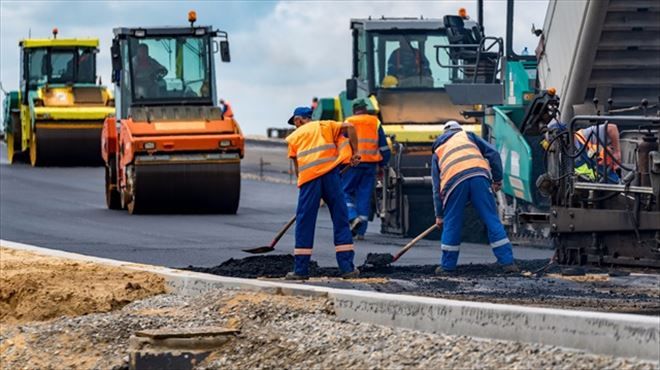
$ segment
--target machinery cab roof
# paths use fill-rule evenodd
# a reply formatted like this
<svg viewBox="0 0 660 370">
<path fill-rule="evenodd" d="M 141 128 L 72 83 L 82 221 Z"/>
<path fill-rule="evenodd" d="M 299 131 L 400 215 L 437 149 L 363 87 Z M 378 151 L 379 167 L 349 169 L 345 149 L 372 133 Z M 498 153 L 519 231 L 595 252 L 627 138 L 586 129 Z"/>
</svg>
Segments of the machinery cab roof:
<svg viewBox="0 0 660 370">
<path fill-rule="evenodd" d="M 215 30 L 209 26 L 194 26 L 187 27 L 117 28 L 113 30 L 114 38 L 111 50 L 113 65 L 112 79 L 116 86 L 115 98 L 118 105 L 118 117 L 125 117 L 129 115 L 128 109 L 140 107 L 180 105 L 214 106 L 216 101 L 215 80 L 214 53 L 220 52 L 222 61 L 230 61 L 227 32 Z"/>
<path fill-rule="evenodd" d="M 24 39 L 19 42 L 19 46 L 26 48 L 43 48 L 47 47 L 54 48 L 85 47 L 92 48 L 97 48 L 99 45 L 99 38 L 68 38 L 64 39 L 48 38 L 32 38 L 30 39 Z"/>
</svg>

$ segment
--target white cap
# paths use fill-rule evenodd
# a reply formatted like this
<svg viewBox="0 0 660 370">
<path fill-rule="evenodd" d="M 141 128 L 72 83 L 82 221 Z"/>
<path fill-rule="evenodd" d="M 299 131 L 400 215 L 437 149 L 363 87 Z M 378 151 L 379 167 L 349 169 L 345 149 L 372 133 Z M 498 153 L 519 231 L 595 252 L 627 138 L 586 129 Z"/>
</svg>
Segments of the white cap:
<svg viewBox="0 0 660 370">
<path fill-rule="evenodd" d="M 444 131 L 453 130 L 462 130 L 462 128 L 460 124 L 456 121 L 454 120 L 450 120 L 444 124 L 443 129 Z"/>
</svg>

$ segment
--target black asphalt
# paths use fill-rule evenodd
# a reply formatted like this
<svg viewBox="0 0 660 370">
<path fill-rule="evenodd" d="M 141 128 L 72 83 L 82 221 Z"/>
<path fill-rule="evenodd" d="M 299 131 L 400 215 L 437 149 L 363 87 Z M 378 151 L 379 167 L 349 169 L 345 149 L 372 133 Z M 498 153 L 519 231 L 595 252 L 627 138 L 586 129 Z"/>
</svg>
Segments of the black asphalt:
<svg viewBox="0 0 660 370">
<path fill-rule="evenodd" d="M 0 147 L 0 235 L 1 239 L 89 255 L 174 267 L 193 266 L 214 266 L 230 258 L 241 258 L 249 256 L 240 249 L 268 244 L 278 229 L 292 216 L 295 209 L 297 189 L 292 185 L 243 179 L 241 202 L 238 215 L 130 215 L 124 211 L 112 211 L 105 208 L 103 168 L 97 167 L 59 168 L 33 168 L 27 165 L 7 165 L 5 144 Z M 379 225 L 372 223 L 366 241 L 358 242 L 356 264 L 361 264 L 367 253 L 395 253 L 407 240 L 378 234 Z M 335 266 L 331 223 L 327 210 L 323 209 L 318 220 L 314 258 L 323 266 Z M 397 264 L 428 264 L 438 260 L 440 254 L 439 241 L 423 241 L 400 260 Z M 284 149 L 263 148 L 254 146 L 249 147 L 244 166 L 247 172 L 256 171 L 260 158 L 273 158 L 272 163 L 287 167 Z M 494 261 L 489 247 L 481 245 L 463 245 L 460 263 L 489 262 Z M 552 251 L 529 248 L 515 248 L 516 257 L 529 259 L 548 258 Z M 293 248 L 293 229 L 281 241 L 277 248 L 280 253 L 291 253 Z M 286 180 L 286 168 L 273 170 Z"/>
</svg>

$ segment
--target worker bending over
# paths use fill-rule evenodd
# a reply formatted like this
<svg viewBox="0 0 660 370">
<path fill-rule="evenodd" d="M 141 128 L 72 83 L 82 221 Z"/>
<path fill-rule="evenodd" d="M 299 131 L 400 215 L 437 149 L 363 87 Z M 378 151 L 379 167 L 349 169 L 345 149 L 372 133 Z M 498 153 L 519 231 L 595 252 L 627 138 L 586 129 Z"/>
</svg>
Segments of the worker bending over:
<svg viewBox="0 0 660 370">
<path fill-rule="evenodd" d="M 358 277 L 359 272 L 354 266 L 354 247 L 348 217 L 348 211 L 343 197 L 338 166 L 347 159 L 352 167 L 359 164 L 360 158 L 357 154 L 358 140 L 355 129 L 348 123 L 341 123 L 333 121 L 311 121 L 312 110 L 307 107 L 297 107 L 288 123 L 296 126 L 295 131 L 286 138 L 289 158 L 293 159 L 298 180 L 299 193 L 296 217 L 295 242 L 295 260 L 294 271 L 286 275 L 286 280 L 303 280 L 309 277 L 309 264 L 312 252 L 317 215 L 321 198 L 327 204 L 333 224 L 337 263 L 344 278 Z"/>
<path fill-rule="evenodd" d="M 599 178 L 600 182 L 613 183 L 619 183 L 620 179 L 616 171 L 621 160 L 620 140 L 618 127 L 614 123 L 606 122 L 603 124 L 591 126 L 577 131 L 574 138 L 576 150 L 581 154 L 575 158 L 575 172 L 579 175 L 586 178 L 591 181 L 595 181 Z"/>
<path fill-rule="evenodd" d="M 489 144 L 474 134 L 465 132 L 457 121 L 449 121 L 444 126 L 444 133 L 433 143 L 432 169 L 433 197 L 437 226 L 443 226 L 441 247 L 442 251 L 441 266 L 436 269 L 436 275 L 455 273 L 459 252 L 464 211 L 469 200 L 488 229 L 488 240 L 495 256 L 505 272 L 517 272 L 518 268 L 514 263 L 511 244 L 499 219 L 492 190 L 500 191 L 502 178 L 502 163 L 498 152 Z"/>
<path fill-rule="evenodd" d="M 358 153 L 362 159 L 359 165 L 351 168 L 342 176 L 341 180 L 352 230 L 358 240 L 363 240 L 367 229 L 368 220 L 371 209 L 371 199 L 378 166 L 382 169 L 389 163 L 390 152 L 384 132 L 377 117 L 368 114 L 367 103 L 360 101 L 353 105 L 353 115 L 345 121 L 353 125 L 358 137 Z M 350 160 L 346 159 L 344 164 L 348 165 Z"/>
</svg>

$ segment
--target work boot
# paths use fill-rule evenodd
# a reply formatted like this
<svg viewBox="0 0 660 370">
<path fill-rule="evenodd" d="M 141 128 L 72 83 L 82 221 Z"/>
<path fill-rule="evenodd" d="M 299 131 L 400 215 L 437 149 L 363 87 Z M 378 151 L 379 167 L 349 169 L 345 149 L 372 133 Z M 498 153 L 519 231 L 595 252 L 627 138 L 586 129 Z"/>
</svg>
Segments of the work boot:
<svg viewBox="0 0 660 370">
<path fill-rule="evenodd" d="M 365 236 L 363 235 L 358 235 L 354 238 L 356 238 L 356 240 L 361 241 L 365 240 Z"/>
<path fill-rule="evenodd" d="M 350 229 L 351 229 L 352 236 L 354 236 L 354 238 L 357 234 L 356 228 L 359 226 L 362 221 L 359 217 L 357 217 L 351 221 Z"/>
<path fill-rule="evenodd" d="M 300 281 L 306 280 L 309 279 L 309 276 L 299 275 L 294 272 L 290 272 L 286 274 L 285 279 L 285 280 Z"/>
<path fill-rule="evenodd" d="M 519 273 L 520 271 L 519 267 L 514 263 L 510 263 L 512 264 L 504 265 L 502 267 L 503 272 L 508 273 L 506 274 L 515 273 Z"/>
<path fill-rule="evenodd" d="M 360 271 L 356 268 L 354 268 L 354 271 L 344 273 L 340 276 L 344 279 L 349 279 L 358 278 L 360 273 Z"/>
<path fill-rule="evenodd" d="M 444 270 L 442 266 L 438 266 L 435 270 L 435 275 L 438 276 L 453 276 L 457 275 L 457 271 L 455 270 Z"/>
</svg>

